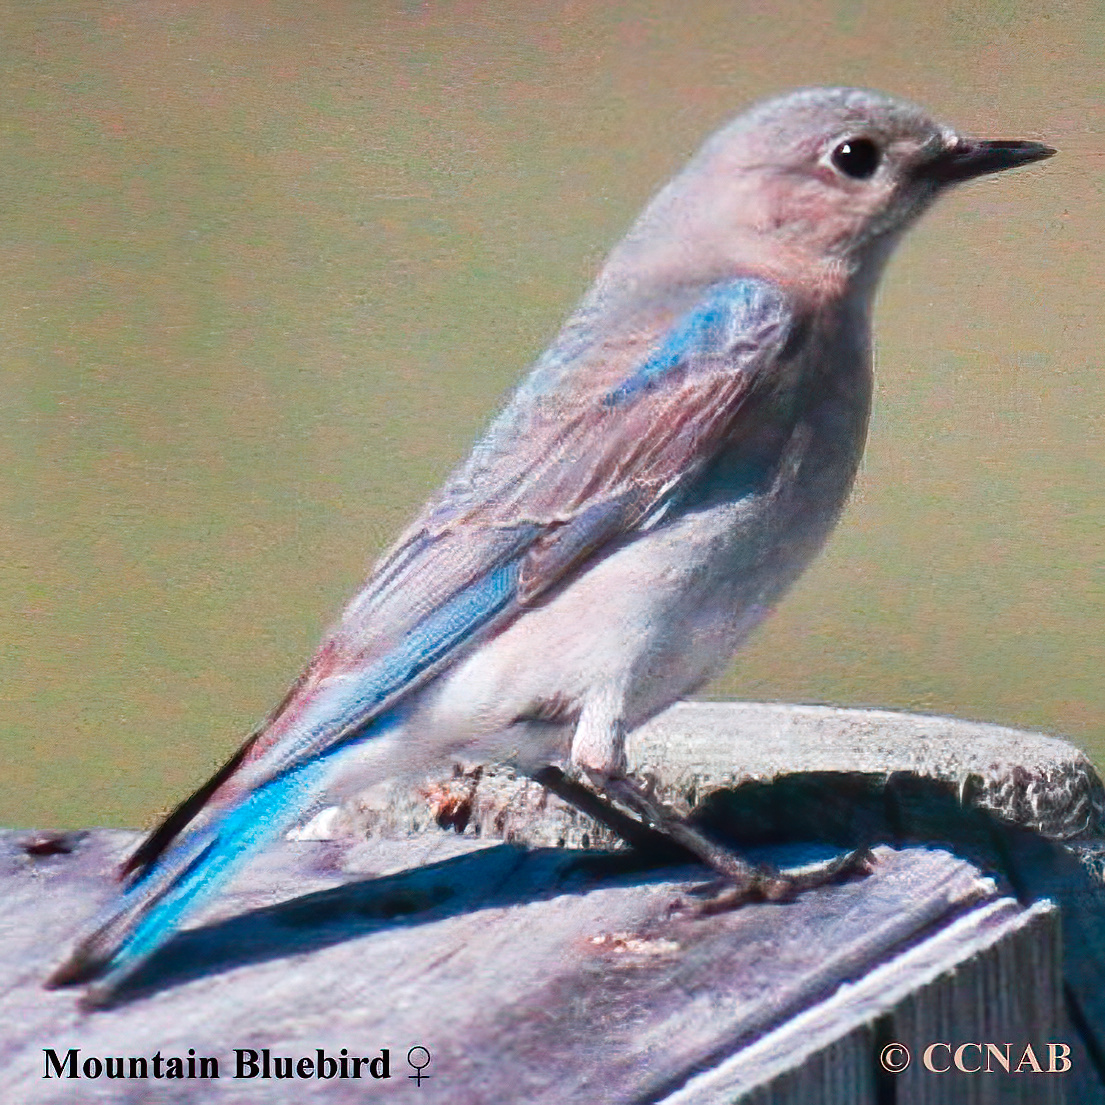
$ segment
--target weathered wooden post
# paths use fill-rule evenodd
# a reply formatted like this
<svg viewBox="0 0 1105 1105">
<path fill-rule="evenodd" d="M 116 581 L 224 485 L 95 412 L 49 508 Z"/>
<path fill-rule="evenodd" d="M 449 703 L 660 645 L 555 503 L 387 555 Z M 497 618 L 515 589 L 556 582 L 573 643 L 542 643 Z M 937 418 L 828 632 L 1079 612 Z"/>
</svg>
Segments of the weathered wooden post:
<svg viewBox="0 0 1105 1105">
<path fill-rule="evenodd" d="M 276 850 L 208 915 L 154 958 L 114 1009 L 82 1014 L 72 992 L 43 992 L 40 982 L 72 931 L 108 892 L 111 866 L 134 842 L 134 834 L 100 831 L 56 837 L 12 830 L 3 833 L 2 958 L 7 990 L 0 1013 L 0 1057 L 5 1101 L 363 1101 L 373 1092 L 421 1102 L 878 1103 L 1105 1101 L 1105 912 L 1102 784 L 1084 755 L 1063 741 L 992 726 L 885 712 L 721 703 L 680 705 L 650 724 L 633 742 L 635 770 L 652 778 L 661 796 L 775 862 L 794 866 L 866 840 L 877 847 L 871 875 L 778 902 L 703 917 L 687 907 L 702 873 L 614 849 L 606 831 L 504 769 L 464 773 L 413 792 L 394 787 L 352 808 L 325 814 Z M 154 1055 L 181 1059 L 182 1080 L 153 1074 Z"/>
</svg>

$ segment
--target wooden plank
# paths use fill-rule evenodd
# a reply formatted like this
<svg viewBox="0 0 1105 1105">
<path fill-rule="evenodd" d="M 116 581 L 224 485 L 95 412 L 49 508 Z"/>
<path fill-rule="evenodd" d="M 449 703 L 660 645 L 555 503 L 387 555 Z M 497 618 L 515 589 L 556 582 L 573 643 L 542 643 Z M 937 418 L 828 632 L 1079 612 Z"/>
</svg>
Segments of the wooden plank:
<svg viewBox="0 0 1105 1105">
<path fill-rule="evenodd" d="M 72 1101 L 74 1083 L 43 1078 L 43 1048 L 81 1048 L 81 1056 L 214 1054 L 230 1075 L 234 1048 L 270 1048 L 279 1055 L 391 1050 L 396 1078 L 410 1074 L 404 1058 L 412 1045 L 429 1047 L 434 1064 L 417 1100 L 428 1102 L 593 1102 L 657 1098 L 825 997 L 843 982 L 858 980 L 900 947 L 977 902 L 994 898 L 993 884 L 946 851 L 883 849 L 873 876 L 788 903 L 764 905 L 707 918 L 670 913 L 695 871 L 611 871 L 609 858 L 582 872 L 571 852 L 519 849 L 442 836 L 437 860 L 416 840 L 417 868 L 364 878 L 402 864 L 410 843 L 375 841 L 340 854 L 323 842 L 277 848 L 267 867 L 246 878 L 202 927 L 182 934 L 153 964 L 128 1004 L 93 1015 L 79 1014 L 72 992 L 43 993 L 38 986 L 66 936 L 107 889 L 106 873 L 122 839 L 91 834 L 70 856 L 21 857 L 17 834 L 3 838 L 5 896 L 0 904 L 3 974 L 8 983 L 0 1016 L 1 1063 L 18 1102 Z M 293 1080 L 265 1084 L 266 1101 L 363 1100 L 363 1086 Z M 224 1078 L 188 1083 L 189 1102 L 255 1100 L 257 1084 Z M 119 1086 L 81 1078 L 80 1100 L 112 1100 Z"/>
<path fill-rule="evenodd" d="M 1066 1004 L 1100 1082 L 1105 1080 L 1105 790 L 1088 757 L 1069 743 L 1052 737 L 982 723 L 873 710 L 748 703 L 680 703 L 638 731 L 630 745 L 631 770 L 654 781 L 659 796 L 678 809 L 697 807 L 704 824 L 742 844 L 821 839 L 845 846 L 867 841 L 934 843 L 946 846 L 1000 879 L 1004 891 L 1028 902 L 1050 897 L 1063 908 Z M 414 791 L 392 785 L 352 807 L 325 815 L 335 830 L 382 835 L 433 829 L 433 814 L 425 798 L 428 790 L 456 827 L 458 808 L 466 835 L 578 847 L 617 847 L 611 833 L 504 767 L 492 767 L 475 779 L 463 773 Z"/>
<path fill-rule="evenodd" d="M 1105 1061 L 1105 960 L 1100 783 L 1085 757 L 1060 740 L 948 720 L 819 708 L 699 704 L 671 710 L 639 736 L 632 755 L 668 801 L 690 807 L 714 831 L 758 846 L 763 857 L 796 862 L 861 839 L 886 841 L 872 876 L 777 904 L 762 904 L 709 918 L 671 910 L 701 875 L 697 868 L 650 869 L 639 856 L 596 852 L 601 832 L 503 769 L 431 783 L 420 793 L 391 788 L 316 821 L 255 865 L 206 915 L 155 958 L 119 1007 L 89 1016 L 78 1012 L 73 992 L 44 993 L 39 984 L 73 932 L 111 891 L 110 871 L 135 836 L 101 831 L 74 835 L 68 854 L 32 833 L 0 832 L 0 1062 L 6 1101 L 359 1101 L 378 1088 L 361 1081 L 234 1080 L 234 1048 L 268 1048 L 282 1056 L 390 1051 L 391 1089 L 423 1102 L 644 1102 L 699 1093 L 702 1100 L 866 1102 L 946 1100 L 950 1078 L 910 1071 L 891 1084 L 876 1074 L 871 1056 L 892 1030 L 918 1040 L 930 1033 L 1037 1034 L 1072 1043 L 1073 1072 L 1048 1084 L 1068 1088 L 1081 1105 L 1099 1105 Z M 221 1061 L 219 1081 L 124 1083 L 43 1079 L 43 1047 L 91 1056 L 213 1055 Z M 408 1085 L 407 1051 L 418 1044 L 431 1050 L 430 1080 Z M 1061 904 L 1065 982 L 1058 986 L 1056 915 L 1040 898 Z M 436 829 L 433 813 L 445 813 L 461 834 Z M 1028 1083 L 989 1080 L 1014 1096 Z M 500 837 L 529 840 L 531 849 L 501 843 Z"/>
<path fill-rule="evenodd" d="M 1013 1068 L 1030 1041 L 1047 1066 L 1046 1045 L 1061 1035 L 1062 1013 L 1058 910 L 1050 903 L 1038 903 L 1026 911 L 1005 897 L 982 905 L 806 1010 L 665 1099 L 661 1105 L 713 1105 L 718 1102 L 740 1102 L 744 1105 L 804 1105 L 820 1101 L 874 1105 L 888 1098 L 917 1105 L 986 1105 L 999 1102 L 1052 1105 L 1065 1101 L 1066 1079 L 1059 1075 L 1037 1077 L 1028 1065 L 1022 1074 L 972 1074 L 956 1070 L 946 1049 L 939 1050 L 933 1065 L 952 1068 L 943 1074 L 927 1070 L 921 1060 L 926 1045 L 943 1040 L 954 1047 L 965 1041 L 1016 1041 Z M 892 1042 L 906 1045 L 912 1057 L 904 1072 L 893 1075 L 880 1068 L 880 1051 Z M 966 1066 L 981 1066 L 973 1049 L 964 1057 Z"/>
</svg>

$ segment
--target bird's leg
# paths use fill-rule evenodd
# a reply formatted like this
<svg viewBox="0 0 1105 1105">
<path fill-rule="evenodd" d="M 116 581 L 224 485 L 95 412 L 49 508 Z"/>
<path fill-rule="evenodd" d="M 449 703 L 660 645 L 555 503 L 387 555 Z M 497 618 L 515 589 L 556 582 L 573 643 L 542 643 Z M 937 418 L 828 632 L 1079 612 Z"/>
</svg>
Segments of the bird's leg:
<svg viewBox="0 0 1105 1105">
<path fill-rule="evenodd" d="M 533 779 L 565 802 L 606 827 L 632 847 L 642 851 L 665 854 L 670 853 L 673 859 L 683 860 L 697 858 L 696 854 L 688 852 L 670 837 L 622 811 L 604 796 L 582 782 L 569 776 L 555 765 L 547 765 L 530 774 Z"/>
<path fill-rule="evenodd" d="M 700 910 L 714 913 L 751 900 L 784 900 L 800 892 L 870 871 L 871 855 L 866 846 L 807 870 L 788 875 L 768 865 L 755 866 L 690 825 L 685 818 L 652 795 L 644 786 L 626 773 L 624 728 L 608 710 L 584 708 L 573 740 L 571 761 L 585 773 L 595 790 L 565 776 L 557 767 L 546 767 L 533 777 L 566 801 L 609 827 L 632 846 L 654 848 L 662 841 L 713 869 L 720 877 L 703 889 L 708 895 Z M 629 809 L 637 817 L 627 817 L 616 805 Z"/>
</svg>

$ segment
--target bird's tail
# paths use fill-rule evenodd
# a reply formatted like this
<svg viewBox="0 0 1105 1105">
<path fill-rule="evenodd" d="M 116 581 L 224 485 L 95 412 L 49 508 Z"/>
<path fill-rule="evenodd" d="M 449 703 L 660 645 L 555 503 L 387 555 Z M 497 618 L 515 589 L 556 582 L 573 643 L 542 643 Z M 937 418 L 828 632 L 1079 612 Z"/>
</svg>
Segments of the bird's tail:
<svg viewBox="0 0 1105 1105">
<path fill-rule="evenodd" d="M 245 861 L 294 824 L 324 788 L 332 769 L 331 757 L 323 757 L 297 766 L 243 794 L 235 804 L 212 810 L 191 824 L 95 917 L 66 960 L 51 975 L 46 985 L 54 987 L 98 980 L 87 998 L 93 1004 L 106 1000 L 114 990 L 176 932 L 187 917 L 215 894 Z"/>
</svg>

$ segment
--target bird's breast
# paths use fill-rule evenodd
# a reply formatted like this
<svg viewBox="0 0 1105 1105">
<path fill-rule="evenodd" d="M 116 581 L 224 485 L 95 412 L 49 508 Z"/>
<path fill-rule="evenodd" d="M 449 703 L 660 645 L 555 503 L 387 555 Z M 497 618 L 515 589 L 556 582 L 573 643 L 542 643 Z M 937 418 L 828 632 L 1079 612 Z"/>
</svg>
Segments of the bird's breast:
<svg viewBox="0 0 1105 1105">
<path fill-rule="evenodd" d="M 672 524 L 684 516 L 710 545 L 710 555 L 729 563 L 728 586 L 741 592 L 725 600 L 739 606 L 757 591 L 764 602 L 781 593 L 801 572 L 825 542 L 846 503 L 862 457 L 870 410 L 872 386 L 866 313 L 861 309 L 815 320 L 801 348 L 776 375 L 776 387 L 765 390 L 739 411 L 721 450 L 685 494 Z"/>
</svg>

